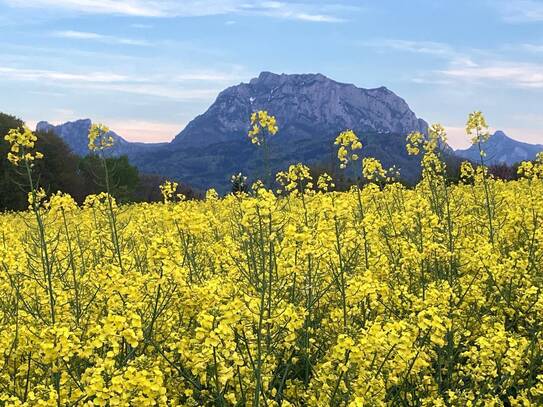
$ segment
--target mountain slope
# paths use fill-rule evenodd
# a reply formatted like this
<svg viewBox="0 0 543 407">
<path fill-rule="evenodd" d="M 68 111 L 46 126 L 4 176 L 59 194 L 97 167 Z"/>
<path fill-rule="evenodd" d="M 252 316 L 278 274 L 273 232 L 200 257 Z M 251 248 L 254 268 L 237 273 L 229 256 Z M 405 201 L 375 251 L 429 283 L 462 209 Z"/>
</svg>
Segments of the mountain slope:
<svg viewBox="0 0 543 407">
<path fill-rule="evenodd" d="M 88 144 L 88 136 L 92 121 L 89 119 L 82 119 L 55 126 L 45 121 L 37 122 L 36 131 L 47 132 L 52 132 L 61 138 L 70 148 L 76 155 L 84 156 L 89 153 Z M 114 146 L 108 151 L 108 155 L 116 156 L 125 155 L 133 155 L 145 149 L 155 148 L 167 143 L 150 144 L 129 142 L 111 130 L 109 133 L 114 138 Z"/>
<path fill-rule="evenodd" d="M 524 161 L 534 160 L 539 152 L 543 152 L 543 145 L 535 145 L 517 141 L 509 137 L 503 131 L 498 131 L 491 136 L 489 140 L 481 145 L 482 149 L 486 154 L 485 163 L 489 165 L 500 164 L 505 164 L 512 165 L 519 162 Z M 480 162 L 479 147 L 473 144 L 470 148 L 463 150 L 456 150 L 455 152 L 459 157 L 476 162 Z"/>
<path fill-rule="evenodd" d="M 405 149 L 405 136 L 412 131 L 427 132 L 427 124 L 413 113 L 405 101 L 386 88 L 362 89 L 350 84 L 339 83 L 319 74 L 293 75 L 281 75 L 265 72 L 250 82 L 231 87 L 222 92 L 207 111 L 193 120 L 167 147 L 133 157 L 134 163 L 144 170 L 183 180 L 196 187 L 205 188 L 213 186 L 221 190 L 228 188 L 228 181 L 231 175 L 241 171 L 253 177 L 260 177 L 263 172 L 262 152 L 248 140 L 249 119 L 252 111 L 265 110 L 277 117 L 280 132 L 270 140 L 270 165 L 272 172 L 284 169 L 291 163 L 301 162 L 312 164 L 335 162 L 335 148 L 333 142 L 339 131 L 352 128 L 361 138 L 364 145 L 363 154 L 378 157 L 387 166 L 398 165 L 402 170 L 403 176 L 409 180 L 416 180 L 420 171 L 418 159 L 407 156 Z"/>
</svg>

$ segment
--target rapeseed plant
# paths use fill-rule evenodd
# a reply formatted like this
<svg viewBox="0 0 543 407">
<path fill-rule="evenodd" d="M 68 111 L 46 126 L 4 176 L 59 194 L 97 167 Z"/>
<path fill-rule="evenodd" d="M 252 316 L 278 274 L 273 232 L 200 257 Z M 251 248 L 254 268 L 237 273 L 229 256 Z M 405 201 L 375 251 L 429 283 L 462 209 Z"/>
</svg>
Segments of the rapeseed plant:
<svg viewBox="0 0 543 407">
<path fill-rule="evenodd" d="M 441 127 L 432 125 L 428 136 L 411 134 L 407 150 L 422 157 L 422 181 L 410 189 L 386 179 L 387 171 L 375 160 L 356 161 L 353 151 L 362 147 L 351 133 L 344 133 L 338 145 L 347 149 L 338 156 L 341 164 L 358 166 L 370 183 L 346 192 L 331 192 L 333 178 L 324 174 L 315 181 L 308 167 L 297 163 L 278 176 L 283 191 L 279 196 L 262 183 L 221 198 L 212 189 L 201 202 L 175 199 L 175 183 L 163 185 L 165 203 L 119 205 L 108 192 L 88 197 L 81 208 L 65 193 L 49 194 L 39 188 L 29 154 L 37 158 L 31 143 L 36 142 L 26 130 L 11 133 L 11 139 L 21 146 L 12 162 L 29 173 L 29 211 L 0 214 L 0 350 L 3 357 L 0 372 L 0 401 L 7 406 L 83 405 L 92 406 L 318 406 L 419 405 L 424 406 L 543 405 L 543 277 L 543 158 L 519 166 L 520 180 L 505 182 L 493 179 L 483 166 L 462 165 L 463 182 L 457 185 L 447 183 L 440 147 L 446 135 Z M 467 126 L 484 135 L 484 118 L 477 113 Z M 107 134 L 99 126 L 92 134 Z"/>
</svg>

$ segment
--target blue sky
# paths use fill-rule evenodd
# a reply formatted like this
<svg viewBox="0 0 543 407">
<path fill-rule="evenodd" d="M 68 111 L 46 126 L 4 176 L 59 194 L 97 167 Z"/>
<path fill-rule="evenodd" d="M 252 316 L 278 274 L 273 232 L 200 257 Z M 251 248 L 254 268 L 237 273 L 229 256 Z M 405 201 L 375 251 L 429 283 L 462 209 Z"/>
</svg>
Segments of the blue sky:
<svg viewBox="0 0 543 407">
<path fill-rule="evenodd" d="M 41 119 L 56 123 L 87 117 L 103 122 L 129 140 L 162 141 L 171 139 L 196 115 L 203 113 L 224 87 L 248 81 L 264 70 L 280 73 L 320 72 L 336 80 L 367 88 L 386 86 L 405 99 L 418 116 L 430 122 L 440 122 L 448 128 L 451 145 L 458 147 L 467 145 L 463 130 L 467 113 L 481 109 L 494 129 L 502 129 L 515 139 L 543 143 L 543 0 L 383 0 L 379 1 L 331 0 L 327 1 L 197 0 L 0 0 L 0 111 L 16 114 L 32 125 Z"/>
</svg>

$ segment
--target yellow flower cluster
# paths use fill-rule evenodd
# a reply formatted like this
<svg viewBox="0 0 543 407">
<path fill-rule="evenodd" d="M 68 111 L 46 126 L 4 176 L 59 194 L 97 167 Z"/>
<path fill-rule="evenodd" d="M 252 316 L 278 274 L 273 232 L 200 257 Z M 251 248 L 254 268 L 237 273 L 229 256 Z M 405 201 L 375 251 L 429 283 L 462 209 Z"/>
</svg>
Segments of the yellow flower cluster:
<svg viewBox="0 0 543 407">
<path fill-rule="evenodd" d="M 466 126 L 466 133 L 472 137 L 472 144 L 478 144 L 486 142 L 490 138 L 490 134 L 488 130 L 489 127 L 483 115 L 479 110 L 470 114 Z"/>
<path fill-rule="evenodd" d="M 311 190 L 313 187 L 313 178 L 308 167 L 300 163 L 294 165 L 290 165 L 287 172 L 279 172 L 276 176 L 276 180 L 284 189 L 287 192 L 297 191 L 302 192 Z"/>
<path fill-rule="evenodd" d="M 340 166 L 342 169 L 346 168 L 348 164 L 352 161 L 357 161 L 359 157 L 354 151 L 358 150 L 362 148 L 362 144 L 355 133 L 351 130 L 345 130 L 338 135 L 335 140 L 334 144 L 339 146 L 337 157 L 340 162 Z"/>
<path fill-rule="evenodd" d="M 320 191 L 325 192 L 326 192 L 335 187 L 335 183 L 334 183 L 332 178 L 329 174 L 325 173 L 322 173 L 318 178 L 317 183 L 317 187 Z"/>
<path fill-rule="evenodd" d="M 274 135 L 278 132 L 278 128 L 275 116 L 269 115 L 267 111 L 259 111 L 257 112 L 253 112 L 251 116 L 251 128 L 248 134 L 248 136 L 253 144 L 260 145 L 265 141 L 265 136 L 262 134 L 264 130 L 270 135 Z"/>
<path fill-rule="evenodd" d="M 34 160 L 43 158 L 43 154 L 36 151 L 32 151 L 35 147 L 37 139 L 36 135 L 27 127 L 25 125 L 23 129 L 11 129 L 5 137 L 5 139 L 10 145 L 10 150 L 8 153 L 7 158 L 13 165 L 18 166 L 21 161 L 27 162 L 32 166 Z"/>
<path fill-rule="evenodd" d="M 362 173 L 365 179 L 369 181 L 375 181 L 382 180 L 386 178 L 386 172 L 382 165 L 380 161 L 372 157 L 368 157 L 363 159 L 362 166 Z"/>
<path fill-rule="evenodd" d="M 92 124 L 89 131 L 88 140 L 88 147 L 90 151 L 98 152 L 110 148 L 114 145 L 114 139 L 110 133 L 110 129 L 106 126 L 98 123 L 99 124 Z"/>
<path fill-rule="evenodd" d="M 526 178 L 539 178 L 543 179 L 543 153 L 539 153 L 535 161 L 533 162 L 522 162 L 519 166 L 518 170 L 518 174 Z"/>
<path fill-rule="evenodd" d="M 163 197 L 165 203 L 169 202 L 174 196 L 176 192 L 178 187 L 178 183 L 176 182 L 166 180 L 163 184 L 162 183 L 159 187 L 161 193 Z"/>
</svg>

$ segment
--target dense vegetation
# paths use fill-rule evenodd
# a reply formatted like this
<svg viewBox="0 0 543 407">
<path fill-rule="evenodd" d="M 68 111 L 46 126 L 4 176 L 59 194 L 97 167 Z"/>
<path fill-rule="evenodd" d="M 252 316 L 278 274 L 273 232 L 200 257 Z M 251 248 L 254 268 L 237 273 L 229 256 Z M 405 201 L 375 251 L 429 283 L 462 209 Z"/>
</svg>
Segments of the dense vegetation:
<svg viewBox="0 0 543 407">
<path fill-rule="evenodd" d="M 53 133 L 37 133 L 36 148 L 44 154 L 44 159 L 37 161 L 34 170 L 37 183 L 49 193 L 63 191 L 70 194 L 78 203 L 82 203 L 86 196 L 106 191 L 104 180 L 104 169 L 96 154 L 81 158 L 72 153 L 63 141 Z M 163 180 L 160 176 L 142 174 L 128 162 L 126 155 L 115 158 L 107 158 L 110 175 L 111 193 L 120 202 L 160 201 L 161 197 L 158 187 Z M 10 165 L 6 158 L 10 145 L 3 139 L 10 129 L 23 127 L 24 123 L 15 117 L 0 112 L 0 210 L 21 210 L 27 208 L 27 174 L 19 168 Z M 191 189 L 185 186 L 183 191 L 187 196 L 192 197 L 196 195 Z"/>
<path fill-rule="evenodd" d="M 0 214 L 0 350 L 4 358 L 0 374 L 0 399 L 5 405 L 184 406 L 322 406 L 409 405 L 416 406 L 543 405 L 543 157 L 519 167 L 520 180 L 507 182 L 494 178 L 485 167 L 463 163 L 459 184 L 449 183 L 438 145 L 445 135 L 442 127 L 434 125 L 427 139 L 417 132 L 408 136 L 408 153 L 422 156 L 423 178 L 415 188 L 404 188 L 379 161 L 366 157 L 360 166 L 358 151 L 363 147 L 352 130 L 341 133 L 335 142 L 341 167 L 359 167 L 367 185 L 344 192 L 329 192 L 335 180 L 323 173 L 317 178 L 301 163 L 276 176 L 281 191 L 270 191 L 261 181 L 247 189 L 242 176 L 233 179 L 238 192 L 222 199 L 211 189 L 204 200 L 186 200 L 171 181 L 161 186 L 164 203 L 119 205 L 109 192 L 89 196 L 80 208 L 69 195 L 30 188 L 28 212 Z M 10 163 L 29 170 L 29 184 L 42 158 L 31 131 L 10 132 Z M 253 117 L 252 141 L 261 148 L 276 131 L 274 118 L 263 113 Z M 92 128 L 90 142 L 103 169 L 108 191 L 108 162 L 100 152 L 110 144 L 99 128 Z M 477 146 L 488 136 L 482 114 L 471 114 L 467 128 Z"/>
</svg>

